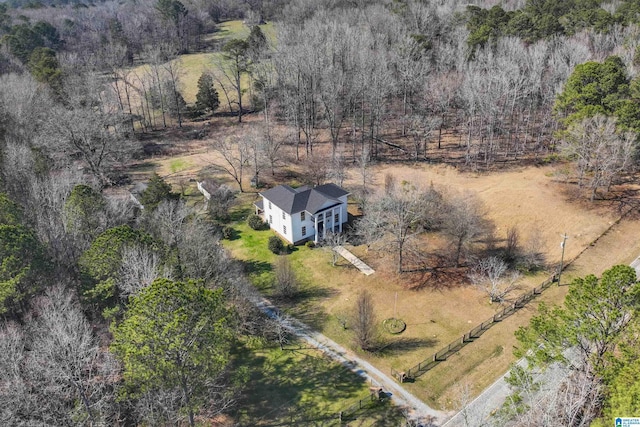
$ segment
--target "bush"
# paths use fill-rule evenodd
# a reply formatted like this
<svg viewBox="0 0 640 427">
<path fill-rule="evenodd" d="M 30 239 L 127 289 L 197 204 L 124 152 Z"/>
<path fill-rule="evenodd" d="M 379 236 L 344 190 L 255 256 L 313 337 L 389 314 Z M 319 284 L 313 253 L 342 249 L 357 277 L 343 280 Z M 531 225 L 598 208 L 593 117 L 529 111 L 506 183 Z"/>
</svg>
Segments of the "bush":
<svg viewBox="0 0 640 427">
<path fill-rule="evenodd" d="M 228 226 L 227 226 L 222 229 L 222 234 L 223 238 L 228 240 L 232 239 L 234 234 L 234 230 L 232 227 Z"/>
<path fill-rule="evenodd" d="M 265 228 L 265 222 L 263 221 L 261 217 L 255 214 L 252 214 L 247 217 L 247 225 L 254 230 L 261 230 Z"/>
<path fill-rule="evenodd" d="M 284 252 L 285 248 L 285 246 L 281 239 L 277 236 L 271 236 L 268 241 L 268 246 L 269 250 L 275 254 L 280 254 Z"/>
<path fill-rule="evenodd" d="M 314 242 L 315 241 L 310 241 L 312 240 L 305 242 L 305 246 L 310 249 L 316 248 L 314 247 L 316 246 Z"/>
</svg>

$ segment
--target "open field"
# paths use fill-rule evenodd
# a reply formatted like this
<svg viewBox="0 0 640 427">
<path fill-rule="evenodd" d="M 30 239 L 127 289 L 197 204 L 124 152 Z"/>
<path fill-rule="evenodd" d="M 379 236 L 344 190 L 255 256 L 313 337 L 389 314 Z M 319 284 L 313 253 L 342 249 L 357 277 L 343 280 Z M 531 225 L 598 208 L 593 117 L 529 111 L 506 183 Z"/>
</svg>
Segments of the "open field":
<svg viewBox="0 0 640 427">
<path fill-rule="evenodd" d="M 197 82 L 203 72 L 210 72 L 216 79 L 215 86 L 218 91 L 220 103 L 219 111 L 229 112 L 229 102 L 233 103 L 237 102 L 237 96 L 224 74 L 217 64 L 225 64 L 220 51 L 215 52 L 199 52 L 182 55 L 178 58 L 173 60 L 170 65 L 177 70 L 178 80 L 178 88 L 187 104 L 194 104 L 196 100 L 197 89 Z M 133 89 L 130 93 L 130 101 L 132 105 L 140 105 L 143 94 L 143 85 L 149 88 L 153 80 L 151 66 L 145 64 L 124 71 L 125 78 Z M 235 38 L 247 38 L 251 29 L 240 20 L 222 22 L 219 26 L 218 30 L 205 40 L 220 46 L 227 40 Z M 251 90 L 251 81 L 247 75 L 243 75 L 241 81 L 245 92 L 242 98 L 244 109 L 250 108 Z M 267 38 L 273 43 L 275 39 L 275 30 L 271 22 L 260 26 Z M 228 102 L 224 92 L 218 81 L 222 81 L 227 88 Z M 155 112 L 158 121 L 161 112 Z M 160 69 L 162 73 L 163 64 Z"/>
</svg>

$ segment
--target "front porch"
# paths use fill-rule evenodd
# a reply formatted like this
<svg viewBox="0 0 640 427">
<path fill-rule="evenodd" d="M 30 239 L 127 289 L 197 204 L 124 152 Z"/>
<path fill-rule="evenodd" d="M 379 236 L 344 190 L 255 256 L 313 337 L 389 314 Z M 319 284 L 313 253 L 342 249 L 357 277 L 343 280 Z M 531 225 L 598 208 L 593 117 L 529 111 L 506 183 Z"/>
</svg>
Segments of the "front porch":
<svg viewBox="0 0 640 427">
<path fill-rule="evenodd" d="M 314 243 L 317 243 L 325 239 L 327 230 L 328 230 L 334 233 L 342 233 L 343 230 L 342 223 L 343 225 L 342 210 L 340 205 L 336 205 L 310 216 L 310 218 L 314 223 Z"/>
</svg>

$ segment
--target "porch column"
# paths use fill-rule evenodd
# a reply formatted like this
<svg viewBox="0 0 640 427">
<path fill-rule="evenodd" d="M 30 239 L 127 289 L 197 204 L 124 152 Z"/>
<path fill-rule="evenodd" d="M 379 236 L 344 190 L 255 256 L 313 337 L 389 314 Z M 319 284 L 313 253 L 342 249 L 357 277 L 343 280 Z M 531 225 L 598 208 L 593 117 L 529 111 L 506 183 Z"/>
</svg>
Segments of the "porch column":
<svg viewBox="0 0 640 427">
<path fill-rule="evenodd" d="M 339 232 L 342 233 L 342 225 L 343 221 L 342 220 L 342 210 L 340 205 L 338 208 L 339 228 Z"/>
<path fill-rule="evenodd" d="M 326 210 L 323 214 L 324 221 L 323 222 L 323 237 L 322 235 L 323 241 L 326 237 L 327 222 L 327 217 L 326 212 L 327 214 Z"/>
<path fill-rule="evenodd" d="M 314 215 L 314 243 L 318 243 L 318 214 Z"/>
</svg>

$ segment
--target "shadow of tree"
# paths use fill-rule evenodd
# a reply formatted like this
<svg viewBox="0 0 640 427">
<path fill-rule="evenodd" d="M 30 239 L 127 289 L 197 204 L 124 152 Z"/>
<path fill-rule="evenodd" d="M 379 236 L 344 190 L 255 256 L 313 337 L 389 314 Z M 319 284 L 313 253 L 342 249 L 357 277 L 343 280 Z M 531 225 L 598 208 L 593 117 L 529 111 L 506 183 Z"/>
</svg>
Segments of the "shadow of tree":
<svg viewBox="0 0 640 427">
<path fill-rule="evenodd" d="M 238 206 L 231 210 L 229 214 L 229 222 L 232 223 L 243 221 L 247 218 L 248 215 L 254 213 L 254 209 L 253 205 L 243 205 Z"/>
<path fill-rule="evenodd" d="M 329 320 L 329 315 L 318 302 L 319 299 L 331 298 L 339 294 L 338 290 L 322 287 L 303 287 L 296 297 L 290 300 L 283 300 L 278 302 L 288 313 L 316 330 L 321 330 Z"/>
<path fill-rule="evenodd" d="M 414 290 L 419 290 L 427 288 L 435 290 L 447 290 L 458 287 L 468 282 L 466 275 L 466 269 L 462 267 L 437 267 L 422 271 L 414 271 L 407 274 L 406 280 L 410 282 L 409 289 Z"/>
<path fill-rule="evenodd" d="M 440 341 L 436 339 L 426 338 L 408 338 L 404 337 L 400 338 L 390 338 L 384 337 L 379 349 L 376 353 L 381 356 L 385 356 L 389 354 L 428 348 L 435 347 Z"/>
<path fill-rule="evenodd" d="M 249 367 L 249 380 L 243 399 L 234 415 L 239 425 L 246 426 L 322 425 L 324 421 L 337 420 L 336 402 L 342 400 L 346 403 L 358 398 L 363 392 L 364 379 L 354 374 L 344 367 L 323 357 L 315 350 L 302 347 L 293 351 L 275 349 L 255 351 L 243 347 L 236 360 L 237 365 Z"/>
<path fill-rule="evenodd" d="M 264 273 L 270 272 L 274 269 L 271 263 L 262 261 L 254 260 L 239 260 L 245 272 L 250 275 L 254 274 L 258 275 Z"/>
<path fill-rule="evenodd" d="M 231 227 L 225 227 L 223 228 L 228 229 L 227 233 L 229 233 L 225 237 L 226 240 L 233 241 L 237 240 L 241 238 L 242 233 L 241 231 Z"/>
</svg>

